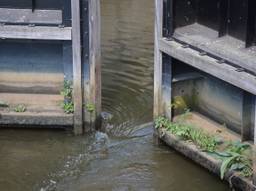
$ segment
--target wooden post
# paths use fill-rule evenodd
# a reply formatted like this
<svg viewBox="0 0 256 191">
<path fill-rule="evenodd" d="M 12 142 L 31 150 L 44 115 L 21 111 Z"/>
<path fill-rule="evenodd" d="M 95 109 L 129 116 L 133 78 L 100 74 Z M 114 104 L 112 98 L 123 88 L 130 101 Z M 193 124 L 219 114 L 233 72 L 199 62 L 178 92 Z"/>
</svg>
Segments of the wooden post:
<svg viewBox="0 0 256 191">
<path fill-rule="evenodd" d="M 163 34 L 162 32 L 163 26 L 163 0 L 155 0 L 155 40 L 154 55 L 155 53 L 154 60 L 154 118 L 155 118 L 162 114 L 162 104 L 161 106 L 162 100 L 161 101 L 162 96 L 162 53 L 159 48 L 159 39 L 162 38 Z"/>
<path fill-rule="evenodd" d="M 155 64 L 154 69 L 155 73 L 154 86 L 154 117 L 156 117 L 163 114 L 171 120 L 172 119 L 171 104 L 171 93 L 172 87 L 171 89 L 172 81 L 172 61 L 171 57 L 162 53 L 159 48 L 159 41 L 163 36 L 170 37 L 173 26 L 172 25 L 172 16 L 170 16 L 170 12 L 172 8 L 172 4 L 171 1 L 155 0 L 155 38 Z M 163 25 L 163 21 L 166 23 Z M 162 33 L 165 31 L 165 34 Z M 162 28 L 165 27 L 165 29 Z"/>
<path fill-rule="evenodd" d="M 83 119 L 82 112 L 83 108 L 82 95 L 82 78 L 81 73 L 82 75 L 81 62 L 81 42 L 80 21 L 80 0 L 73 0 L 71 1 L 72 21 L 72 43 L 73 63 L 73 89 L 74 109 L 74 133 L 75 135 L 79 135 L 83 133 Z"/>
<path fill-rule="evenodd" d="M 90 77 L 90 91 L 89 102 L 95 105 L 95 111 L 91 119 L 93 122 L 93 126 L 95 126 L 95 122 L 99 116 L 101 112 L 101 23 L 100 4 L 100 0 L 89 0 L 89 49 Z"/>
<path fill-rule="evenodd" d="M 159 48 L 159 39 L 163 37 L 163 0 L 155 0 L 155 37 L 154 56 L 154 121 L 158 116 L 162 115 L 162 70 L 163 72 L 162 64 L 163 58 L 162 53 Z M 159 137 L 158 132 L 156 129 L 154 132 L 154 141 L 157 145 L 161 144 L 161 140 Z"/>
</svg>

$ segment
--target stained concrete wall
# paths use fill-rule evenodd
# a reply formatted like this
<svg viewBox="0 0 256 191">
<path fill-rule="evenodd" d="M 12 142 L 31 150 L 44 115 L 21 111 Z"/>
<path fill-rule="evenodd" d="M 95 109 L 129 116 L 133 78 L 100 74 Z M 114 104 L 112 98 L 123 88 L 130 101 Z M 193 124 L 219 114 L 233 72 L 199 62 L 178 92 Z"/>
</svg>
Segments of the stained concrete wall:
<svg viewBox="0 0 256 191">
<path fill-rule="evenodd" d="M 64 47 L 62 42 L 49 42 L 18 41 L 9 41 L 7 42 L 5 41 L 0 43 L 0 92 L 9 92 L 14 91 L 27 92 L 54 93 L 58 93 L 63 86 L 64 76 L 64 67 L 66 75 L 70 78 L 72 77 L 72 62 L 71 47 L 67 42 Z M 62 55 L 64 51 L 65 55 Z"/>
<path fill-rule="evenodd" d="M 200 112 L 205 114 L 205 115 L 209 116 L 224 125 L 225 125 L 240 134 L 242 123 L 242 111 L 243 95 L 243 91 L 233 86 L 215 78 L 208 76 L 203 80 L 196 82 L 196 91 L 198 99 L 197 107 Z"/>
<path fill-rule="evenodd" d="M 183 97 L 186 102 L 188 108 L 203 114 L 225 126 L 230 129 L 240 134 L 242 125 L 243 105 L 243 96 L 244 91 L 239 88 L 229 84 L 210 75 L 200 71 L 185 64 L 177 60 L 173 59 L 174 66 L 173 73 L 174 77 L 183 74 L 184 76 L 188 76 L 192 73 L 197 73 L 198 78 L 189 79 L 180 81 L 173 83 L 172 97 L 176 97 L 179 96 Z M 251 116 L 250 118 L 252 119 L 251 124 L 255 123 L 254 122 L 254 104 L 251 105 L 248 112 Z M 250 136 L 253 141 L 254 130 L 255 129 L 251 128 L 251 134 Z M 177 110 L 174 114 L 181 111 Z"/>
</svg>

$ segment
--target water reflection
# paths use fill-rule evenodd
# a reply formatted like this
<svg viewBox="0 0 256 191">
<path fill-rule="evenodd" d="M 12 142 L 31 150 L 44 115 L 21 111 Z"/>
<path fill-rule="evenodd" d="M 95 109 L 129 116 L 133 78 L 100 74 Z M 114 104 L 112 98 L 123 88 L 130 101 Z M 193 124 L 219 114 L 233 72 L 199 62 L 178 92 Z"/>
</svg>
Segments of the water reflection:
<svg viewBox="0 0 256 191">
<path fill-rule="evenodd" d="M 113 127 L 108 130 L 113 134 L 118 135 L 127 135 L 133 131 L 135 126 L 152 120 L 152 113 L 153 69 L 153 34 L 154 22 L 152 1 L 144 0 L 137 1 L 131 0 L 122 0 L 121 2 L 116 0 L 102 0 L 102 13 L 103 23 L 102 27 L 103 61 L 103 68 L 102 72 L 103 82 L 103 109 L 113 114 L 114 118 L 112 120 Z M 140 6 L 147 4 L 144 8 Z"/>
</svg>

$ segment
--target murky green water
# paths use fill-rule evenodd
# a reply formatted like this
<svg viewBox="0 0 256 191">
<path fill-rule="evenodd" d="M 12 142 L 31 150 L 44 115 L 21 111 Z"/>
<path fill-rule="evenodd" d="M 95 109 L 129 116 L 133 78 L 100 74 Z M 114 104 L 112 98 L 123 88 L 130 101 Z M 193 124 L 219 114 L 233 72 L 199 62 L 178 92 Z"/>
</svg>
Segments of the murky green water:
<svg viewBox="0 0 256 191">
<path fill-rule="evenodd" d="M 9 191 L 49 190 L 78 191 L 91 191 L 106 190 L 123 191 L 127 190 L 184 191 L 227 191 L 228 187 L 217 178 L 167 147 L 158 147 L 153 145 L 152 138 L 152 126 L 148 124 L 142 125 L 152 120 L 153 64 L 153 0 L 102 0 L 103 60 L 103 110 L 112 114 L 113 118 L 107 130 L 108 137 L 101 133 L 73 138 L 72 133 L 60 131 L 44 131 L 0 130 L 0 190 Z"/>
</svg>

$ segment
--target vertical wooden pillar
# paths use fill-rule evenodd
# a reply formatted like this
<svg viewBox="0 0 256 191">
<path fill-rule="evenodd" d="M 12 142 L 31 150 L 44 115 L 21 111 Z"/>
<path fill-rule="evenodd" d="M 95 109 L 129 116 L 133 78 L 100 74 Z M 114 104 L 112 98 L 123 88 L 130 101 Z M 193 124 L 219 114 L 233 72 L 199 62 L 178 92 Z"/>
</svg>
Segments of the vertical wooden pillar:
<svg viewBox="0 0 256 191">
<path fill-rule="evenodd" d="M 89 71 L 89 93 L 88 100 L 84 101 L 88 103 L 94 104 L 95 108 L 94 112 L 89 114 L 90 116 L 90 124 L 91 122 L 94 128 L 95 126 L 95 122 L 100 114 L 101 112 L 101 23 L 100 4 L 100 0 L 90 0 L 88 1 L 89 13 L 89 62 L 90 66 Z"/>
<path fill-rule="evenodd" d="M 173 2 L 169 0 L 155 0 L 155 6 L 156 10 L 155 11 L 155 61 L 154 72 L 155 76 L 154 83 L 154 117 L 161 115 L 165 115 L 167 118 L 172 119 L 171 104 L 171 93 L 172 87 L 171 89 L 172 81 L 172 58 L 169 56 L 162 53 L 159 49 L 159 39 L 165 37 L 169 38 L 172 34 L 173 26 L 173 20 L 171 10 L 172 10 Z"/>
<path fill-rule="evenodd" d="M 83 119 L 82 112 L 83 108 L 82 95 L 82 70 L 81 65 L 82 67 L 81 60 L 81 42 L 80 21 L 80 0 L 71 0 L 72 21 L 72 44 L 73 64 L 73 89 L 74 109 L 74 135 L 78 135 L 83 133 Z"/>
<path fill-rule="evenodd" d="M 163 0 L 155 0 L 155 36 L 154 55 L 154 107 L 153 111 L 154 121 L 158 116 L 162 115 L 162 70 L 163 72 L 162 66 L 163 56 L 162 58 L 162 53 L 159 48 L 159 39 L 163 37 Z M 161 144 L 161 140 L 159 137 L 158 132 L 156 129 L 154 132 L 154 141 L 157 145 Z"/>
<path fill-rule="evenodd" d="M 162 38 L 163 34 L 163 0 L 155 0 L 155 35 L 154 60 L 154 118 L 159 117 L 157 116 L 162 115 L 162 70 L 162 53 L 159 49 L 159 39 Z"/>
</svg>

